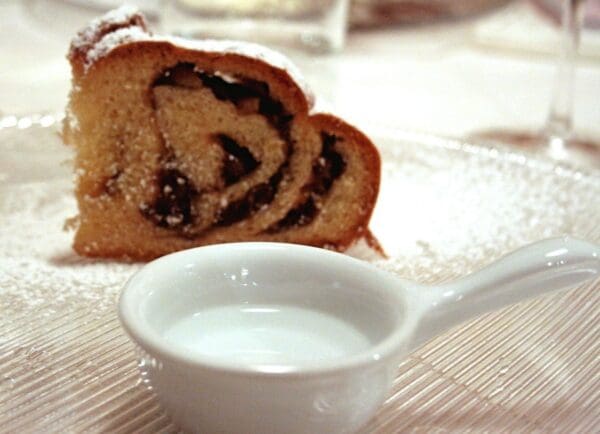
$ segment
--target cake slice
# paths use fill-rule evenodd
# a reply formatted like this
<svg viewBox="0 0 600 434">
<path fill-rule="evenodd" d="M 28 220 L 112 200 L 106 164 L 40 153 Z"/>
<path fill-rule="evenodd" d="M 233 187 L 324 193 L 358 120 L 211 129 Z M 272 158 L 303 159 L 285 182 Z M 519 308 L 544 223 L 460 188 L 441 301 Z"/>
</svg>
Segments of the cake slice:
<svg viewBox="0 0 600 434">
<path fill-rule="evenodd" d="M 194 41 L 150 35 L 144 19 L 136 10 L 124 7 L 92 22 L 73 39 L 69 55 L 73 73 L 72 87 L 63 134 L 65 142 L 74 147 L 77 179 L 76 194 L 80 213 L 73 247 L 80 255 L 144 260 L 194 246 L 235 241 L 283 241 L 344 250 L 359 238 L 368 236 L 368 223 L 379 191 L 380 161 L 377 150 L 364 134 L 333 115 L 312 113 L 313 99 L 293 65 L 282 56 L 258 45 L 226 41 Z"/>
</svg>

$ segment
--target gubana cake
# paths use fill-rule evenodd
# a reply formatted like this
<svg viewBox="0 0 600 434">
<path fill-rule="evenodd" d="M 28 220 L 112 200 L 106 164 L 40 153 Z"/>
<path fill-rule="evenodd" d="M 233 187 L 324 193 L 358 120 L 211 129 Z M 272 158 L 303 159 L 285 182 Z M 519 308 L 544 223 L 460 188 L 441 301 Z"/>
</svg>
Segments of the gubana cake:
<svg viewBox="0 0 600 434">
<path fill-rule="evenodd" d="M 76 191 L 79 213 L 73 249 L 85 256 L 146 260 L 193 246 L 236 241 L 283 241 L 344 250 L 359 238 L 369 236 L 368 223 L 379 191 L 380 159 L 376 148 L 364 134 L 333 115 L 310 112 L 315 102 L 292 63 L 277 53 L 255 44 L 227 41 L 196 41 L 151 35 L 143 16 L 134 9 L 123 7 L 95 20 L 72 41 L 69 54 L 73 77 L 63 134 L 65 142 L 75 148 Z"/>
</svg>

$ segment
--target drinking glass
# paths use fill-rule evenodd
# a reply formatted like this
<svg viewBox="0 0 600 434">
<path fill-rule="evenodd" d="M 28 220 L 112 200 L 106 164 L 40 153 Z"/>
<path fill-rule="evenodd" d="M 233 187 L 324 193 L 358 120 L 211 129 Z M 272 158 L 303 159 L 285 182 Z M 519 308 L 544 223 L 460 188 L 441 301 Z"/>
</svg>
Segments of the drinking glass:
<svg viewBox="0 0 600 434">
<path fill-rule="evenodd" d="M 163 3 L 161 14 L 162 30 L 167 33 L 176 34 L 188 37 L 237 39 L 250 40 L 280 47 L 298 49 L 311 52 L 328 53 L 341 50 L 345 41 L 349 0 L 168 0 Z"/>
<path fill-rule="evenodd" d="M 561 27 L 561 41 L 557 64 L 555 82 L 549 112 L 544 127 L 538 132 L 516 131 L 506 129 L 481 131 L 470 135 L 472 140 L 511 145 L 546 154 L 555 159 L 565 161 L 576 164 L 600 168 L 600 143 L 596 140 L 585 139 L 577 136 L 573 128 L 573 92 L 575 73 L 575 62 L 577 57 L 582 27 L 585 0 L 562 0 Z"/>
</svg>

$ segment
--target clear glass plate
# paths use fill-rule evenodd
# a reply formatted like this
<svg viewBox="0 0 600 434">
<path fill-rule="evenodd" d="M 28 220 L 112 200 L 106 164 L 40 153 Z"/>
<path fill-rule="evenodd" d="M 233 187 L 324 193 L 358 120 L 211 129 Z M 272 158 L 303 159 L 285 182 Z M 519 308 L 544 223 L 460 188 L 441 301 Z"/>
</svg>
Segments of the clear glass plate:
<svg viewBox="0 0 600 434">
<path fill-rule="evenodd" d="M 72 233 L 63 230 L 64 221 L 76 214 L 70 170 L 70 150 L 62 145 L 52 119 L 12 120 L 0 122 L 0 365 L 0 419 L 5 432 L 177 432 L 139 372 L 134 348 L 118 324 L 115 305 L 121 285 L 141 265 L 83 259 L 70 249 Z M 384 165 L 381 193 L 371 225 L 390 257 L 384 261 L 362 247 L 354 248 L 351 253 L 407 278 L 432 283 L 463 275 L 530 241 L 565 234 L 600 242 L 600 174 L 567 167 L 536 157 L 440 138 L 397 131 L 375 131 L 370 134 L 381 150 Z M 429 342 L 401 363 L 391 396 L 364 432 L 528 431 L 589 432 L 600 425 L 598 381 L 600 342 L 600 281 L 567 292 L 531 301 L 477 319 Z"/>
</svg>

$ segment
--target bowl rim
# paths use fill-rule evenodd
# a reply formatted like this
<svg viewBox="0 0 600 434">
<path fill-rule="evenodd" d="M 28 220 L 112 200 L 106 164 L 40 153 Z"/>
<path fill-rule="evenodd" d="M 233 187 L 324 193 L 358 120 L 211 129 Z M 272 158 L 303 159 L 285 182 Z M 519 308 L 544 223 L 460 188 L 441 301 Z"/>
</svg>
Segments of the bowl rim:
<svg viewBox="0 0 600 434">
<path fill-rule="evenodd" d="M 133 341 L 147 353 L 160 362 L 169 361 L 184 365 L 194 369 L 240 376 L 283 377 L 309 377 L 335 374 L 363 368 L 376 364 L 393 360 L 397 362 L 407 348 L 417 325 L 421 305 L 418 301 L 401 293 L 403 284 L 411 284 L 395 276 L 366 262 L 344 254 L 320 248 L 296 244 L 273 242 L 240 242 L 238 243 L 215 244 L 188 249 L 166 255 L 148 263 L 127 280 L 119 296 L 118 307 L 119 318 L 122 326 Z M 234 362 L 209 357 L 185 348 L 172 345 L 158 332 L 147 326 L 138 307 L 141 301 L 135 291 L 136 283 L 143 275 L 164 262 L 185 258 L 190 259 L 200 255 L 213 253 L 226 256 L 227 251 L 258 250 L 262 251 L 271 250 L 275 254 L 292 253 L 323 257 L 322 264 L 330 264 L 332 260 L 344 267 L 357 268 L 363 272 L 372 274 L 374 279 L 388 280 L 390 285 L 382 285 L 376 290 L 405 304 L 406 315 L 402 322 L 403 326 L 394 329 L 380 341 L 366 349 L 346 357 L 335 358 L 300 364 L 254 364 Z"/>
</svg>

